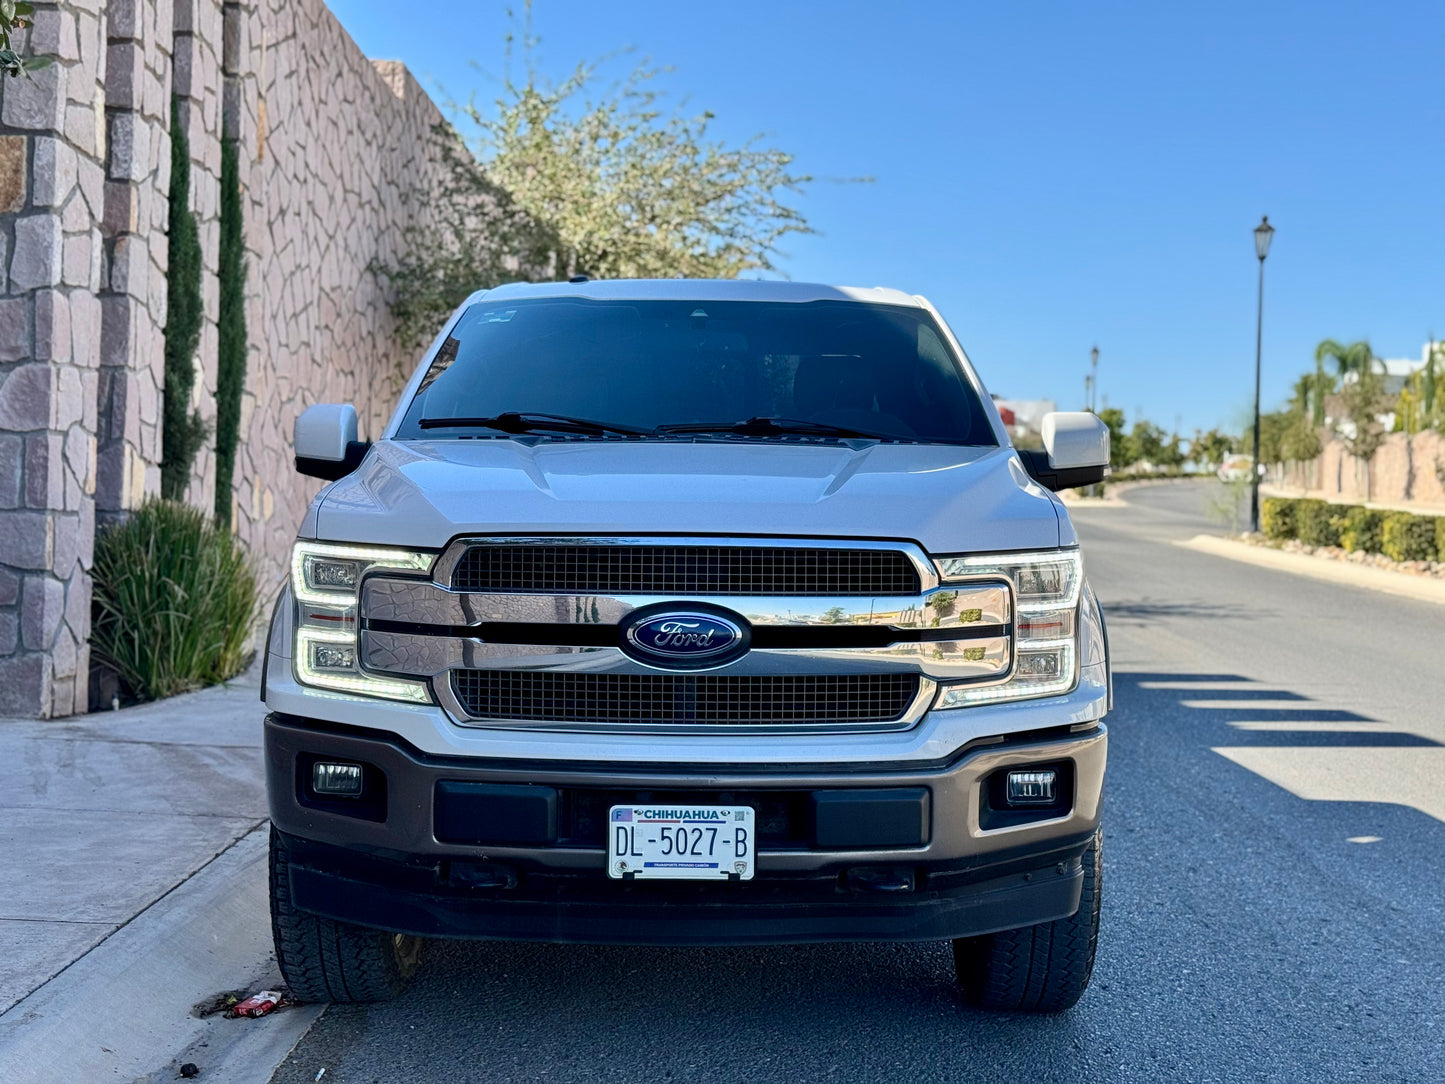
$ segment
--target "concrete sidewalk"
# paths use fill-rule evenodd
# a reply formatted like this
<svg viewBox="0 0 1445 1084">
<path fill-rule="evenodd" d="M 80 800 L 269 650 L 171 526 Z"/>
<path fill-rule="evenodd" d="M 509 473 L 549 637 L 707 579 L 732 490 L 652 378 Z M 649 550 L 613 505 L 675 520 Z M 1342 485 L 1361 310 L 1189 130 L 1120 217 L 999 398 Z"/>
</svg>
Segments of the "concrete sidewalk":
<svg viewBox="0 0 1445 1084">
<path fill-rule="evenodd" d="M 0 995 L 1 1014 L 71 964 L 266 819 L 261 742 L 264 707 L 258 700 L 259 667 L 227 685 L 128 709 L 52 721 L 0 720 Z"/>
<path fill-rule="evenodd" d="M 82 1080 L 164 1081 L 178 1078 L 180 1064 L 194 1061 L 208 1077 L 234 1084 L 263 1084 L 324 1009 L 319 1005 L 288 1008 L 257 1020 L 199 1017 L 193 1009 L 224 991 L 274 989 L 282 982 L 272 949 L 268 909 L 266 812 L 261 751 L 264 708 L 259 700 L 257 669 L 226 685 L 151 705 L 58 721 L 0 720 L 0 1079 L 7 1084 L 54 1084 Z"/>
</svg>

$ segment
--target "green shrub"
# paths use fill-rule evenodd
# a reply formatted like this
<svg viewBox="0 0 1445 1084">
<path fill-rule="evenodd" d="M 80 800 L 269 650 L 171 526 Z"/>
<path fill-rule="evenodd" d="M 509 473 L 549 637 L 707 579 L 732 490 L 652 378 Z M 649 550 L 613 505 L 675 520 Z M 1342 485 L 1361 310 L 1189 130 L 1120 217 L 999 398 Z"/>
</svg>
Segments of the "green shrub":
<svg viewBox="0 0 1445 1084">
<path fill-rule="evenodd" d="M 1349 552 L 1381 553 L 1382 529 L 1385 513 L 1381 511 L 1358 506 L 1348 506 L 1340 509 L 1341 514 L 1338 520 L 1340 527 L 1339 537 L 1341 546 Z"/>
<path fill-rule="evenodd" d="M 1297 529 L 1295 519 L 1296 506 L 1298 503 L 1295 499 L 1271 497 L 1264 500 L 1261 506 L 1261 524 L 1264 535 L 1272 541 L 1283 541 L 1295 538 Z"/>
<path fill-rule="evenodd" d="M 194 508 L 172 501 L 153 499 L 136 509 L 125 522 L 104 530 L 97 536 L 93 570 L 94 579 L 92 648 L 99 662 L 115 671 L 132 697 L 142 700 L 156 699 L 223 681 L 240 672 L 258 603 L 254 570 L 240 543 Z"/>
<path fill-rule="evenodd" d="M 1395 561 L 1420 561 L 1435 560 L 1437 552 L 1437 520 L 1433 517 L 1421 516 L 1401 511 L 1387 514 L 1384 519 L 1381 532 L 1381 549 L 1384 554 Z"/>
<path fill-rule="evenodd" d="M 1296 502 L 1294 513 L 1296 535 L 1301 541 L 1313 546 L 1336 546 L 1340 544 L 1339 529 L 1335 519 L 1336 509 L 1327 502 L 1319 499 L 1304 499 Z"/>
<path fill-rule="evenodd" d="M 1445 517 L 1440 517 L 1435 520 L 1436 532 L 1436 548 L 1437 560 L 1445 561 Z"/>
</svg>

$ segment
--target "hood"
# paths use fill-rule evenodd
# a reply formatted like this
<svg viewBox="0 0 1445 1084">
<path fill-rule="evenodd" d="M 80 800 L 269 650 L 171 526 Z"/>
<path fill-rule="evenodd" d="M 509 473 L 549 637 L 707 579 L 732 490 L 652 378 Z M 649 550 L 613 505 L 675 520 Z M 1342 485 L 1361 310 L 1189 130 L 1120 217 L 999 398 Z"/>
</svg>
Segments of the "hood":
<svg viewBox="0 0 1445 1084">
<path fill-rule="evenodd" d="M 433 441 L 379 441 L 356 472 L 330 486 L 318 499 L 316 534 L 321 539 L 436 549 L 458 535 L 510 534 L 803 536 L 915 541 L 931 554 L 1048 548 L 1061 544 L 1061 513 L 1053 496 L 1028 478 L 1012 449 L 922 445 L 787 444 L 761 441 L 540 441 L 446 439 Z"/>
</svg>

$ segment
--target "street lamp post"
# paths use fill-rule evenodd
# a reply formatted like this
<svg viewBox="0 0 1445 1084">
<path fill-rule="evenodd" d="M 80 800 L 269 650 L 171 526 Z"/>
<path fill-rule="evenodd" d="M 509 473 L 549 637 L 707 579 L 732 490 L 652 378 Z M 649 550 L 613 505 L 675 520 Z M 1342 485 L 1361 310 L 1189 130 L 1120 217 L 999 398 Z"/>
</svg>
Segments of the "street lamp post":
<svg viewBox="0 0 1445 1084">
<path fill-rule="evenodd" d="M 1089 397 L 1089 411 L 1096 413 L 1097 379 L 1097 369 L 1099 353 L 1098 347 L 1094 346 L 1091 350 L 1091 375 L 1089 383 L 1090 392 Z"/>
<path fill-rule="evenodd" d="M 1251 532 L 1258 533 L 1260 529 L 1259 502 L 1260 448 L 1260 413 L 1263 293 L 1264 277 L 1264 264 L 1275 229 L 1269 225 L 1267 216 L 1263 216 L 1260 225 L 1253 230 L 1259 266 L 1257 320 L 1253 444 L 1253 464 L 1251 484 Z"/>
</svg>

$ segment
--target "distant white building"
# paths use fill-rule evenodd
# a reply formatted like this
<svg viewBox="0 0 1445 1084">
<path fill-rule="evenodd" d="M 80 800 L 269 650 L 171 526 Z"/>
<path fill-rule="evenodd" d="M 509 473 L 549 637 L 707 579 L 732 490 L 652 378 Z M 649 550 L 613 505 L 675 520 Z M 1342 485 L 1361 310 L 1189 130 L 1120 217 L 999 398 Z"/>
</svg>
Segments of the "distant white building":
<svg viewBox="0 0 1445 1084">
<path fill-rule="evenodd" d="M 1007 399 L 994 396 L 994 402 L 1011 435 L 1015 437 L 1027 434 L 1036 435 L 1041 434 L 1041 425 L 1044 415 L 1057 410 L 1056 401 L 1047 399 L 1027 400 Z"/>
<path fill-rule="evenodd" d="M 1432 347 L 1439 348 L 1441 344 L 1437 342 L 1428 342 L 1422 345 L 1420 359 L 1376 359 L 1376 370 L 1384 375 L 1384 393 L 1391 396 L 1398 395 L 1404 388 L 1409 377 L 1424 368 L 1429 359 Z M 1350 384 L 1357 380 L 1357 375 L 1353 372 L 1345 375 L 1341 383 Z"/>
</svg>

